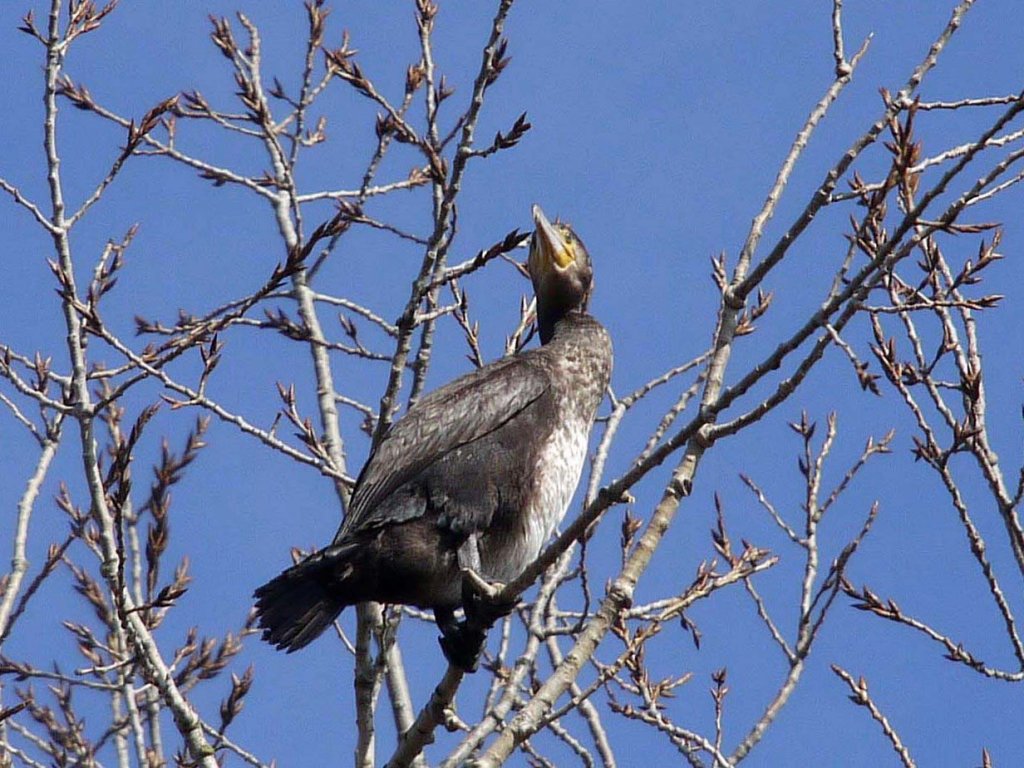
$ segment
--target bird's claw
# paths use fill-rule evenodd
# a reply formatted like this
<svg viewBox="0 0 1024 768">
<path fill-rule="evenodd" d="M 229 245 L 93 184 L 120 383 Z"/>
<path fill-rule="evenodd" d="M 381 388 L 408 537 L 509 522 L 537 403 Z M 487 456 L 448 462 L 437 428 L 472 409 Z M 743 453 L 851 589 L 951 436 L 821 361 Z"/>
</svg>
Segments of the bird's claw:
<svg viewBox="0 0 1024 768">
<path fill-rule="evenodd" d="M 462 573 L 462 600 L 466 618 L 461 622 L 455 622 L 453 617 L 447 621 L 437 622 L 442 633 L 439 642 L 447 660 L 467 673 L 476 671 L 489 628 L 500 618 L 508 614 L 515 607 L 515 601 L 500 601 L 499 597 L 504 587 L 503 583 L 487 581 L 471 568 L 463 568 Z"/>
<path fill-rule="evenodd" d="M 469 589 L 481 596 L 492 598 L 497 595 L 504 586 L 501 582 L 492 582 L 485 579 L 472 568 L 464 568 L 460 571 L 463 579 L 463 592 Z"/>
<path fill-rule="evenodd" d="M 490 628 L 496 621 L 510 613 L 516 605 L 516 600 L 503 600 L 499 598 L 505 585 L 497 581 L 488 581 L 470 567 L 462 569 L 462 598 L 467 622 L 474 623 L 486 630 Z"/>
</svg>

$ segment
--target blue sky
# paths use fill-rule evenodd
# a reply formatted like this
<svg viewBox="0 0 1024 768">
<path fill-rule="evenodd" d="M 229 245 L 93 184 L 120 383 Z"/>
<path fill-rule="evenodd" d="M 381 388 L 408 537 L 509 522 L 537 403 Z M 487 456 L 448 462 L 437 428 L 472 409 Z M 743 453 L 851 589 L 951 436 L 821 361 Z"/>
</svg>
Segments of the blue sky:
<svg viewBox="0 0 1024 768">
<path fill-rule="evenodd" d="M 472 166 L 461 201 L 453 262 L 467 258 L 516 227 L 527 230 L 532 202 L 572 222 L 594 256 L 598 283 L 592 310 L 611 330 L 618 354 L 612 387 L 621 395 L 707 348 L 718 304 L 708 260 L 723 251 L 733 260 L 796 132 L 832 77 L 829 4 L 820 2 L 610 3 L 520 1 L 506 26 L 512 63 L 490 94 L 477 134 L 485 140 L 525 111 L 534 127 L 518 148 Z M 714 448 L 637 595 L 641 601 L 677 591 L 712 552 L 713 492 L 722 497 L 733 535 L 779 552 L 783 561 L 757 583 L 780 622 L 792 629 L 800 555 L 755 505 L 737 475 L 750 474 L 794 523 L 800 514 L 799 441 L 784 425 L 805 410 L 818 422 L 837 410 L 840 433 L 830 476 L 836 481 L 869 437 L 897 427 L 893 456 L 874 459 L 825 523 L 823 560 L 836 556 L 874 499 L 881 503 L 879 522 L 852 566 L 851 578 L 963 641 L 987 662 L 1012 668 L 1013 657 L 953 511 L 932 473 L 910 457 L 912 426 L 890 389 L 881 400 L 861 391 L 847 361 L 834 349 L 804 387 L 765 422 Z M 849 702 L 829 663 L 861 675 L 920 765 L 976 765 L 985 745 L 999 766 L 1013 765 L 1024 749 L 1019 691 L 944 661 L 938 645 L 854 610 L 841 597 L 815 648 L 801 685 L 747 765 L 896 765 L 876 723 Z M 284 255 L 267 205 L 235 188 L 219 189 L 161 158 L 136 158 L 74 235 L 76 265 L 87 276 L 104 242 L 140 222 L 129 262 L 103 313 L 106 322 L 130 339 L 136 313 L 172 322 L 181 307 L 200 313 L 256 286 Z M 157 635 L 167 651 L 196 623 L 212 635 L 240 625 L 252 590 L 287 563 L 288 547 L 325 543 L 339 521 L 331 487 L 317 473 L 261 448 L 229 426 L 213 423 L 204 454 L 174 493 L 171 555 L 190 554 L 195 583 Z M 208 17 L 242 9 L 262 30 L 266 70 L 294 89 L 305 21 L 300 2 L 126 3 L 72 51 L 67 70 L 103 104 L 138 119 L 151 105 L 179 91 L 199 89 L 214 103 L 230 106 L 234 86 L 225 61 L 208 40 Z M 231 738 L 284 766 L 346 761 L 353 747 L 350 661 L 337 643 L 324 639 L 297 656 L 280 655 L 251 638 L 236 668 L 256 665 L 256 683 Z M 882 110 L 877 88 L 899 89 L 949 16 L 950 2 L 846 2 L 846 49 L 875 36 L 855 78 L 814 137 L 764 238 L 769 245 L 798 213 L 831 164 Z M 720 594 L 691 613 L 704 635 L 699 652 L 681 631 L 657 640 L 659 674 L 694 673 L 668 711 L 679 723 L 708 733 L 712 724 L 710 671 L 729 667 L 725 745 L 739 740 L 781 682 L 785 666 L 740 590 Z M 974 212 L 972 221 L 1004 221 L 1003 261 L 991 270 L 989 288 L 1008 297 L 981 321 L 994 445 L 1010 478 L 1020 465 L 1021 196 L 1014 191 Z M 46 260 L 50 244 L 27 215 L 4 198 L 0 338 L 22 352 L 44 351 L 64 371 L 62 320 Z M 926 100 L 1015 93 L 1022 88 L 1024 13 L 1014 0 L 984 0 L 972 11 L 921 92 Z M 45 199 L 40 50 L 16 29 L 28 0 L 9 0 L 0 7 L 0 50 L 3 54 L 0 175 L 40 202 Z M 768 351 L 817 306 L 844 251 L 847 210 L 824 211 L 767 285 L 776 299 L 756 334 L 740 341 L 730 370 L 733 377 Z M 307 350 L 278 336 L 245 328 L 234 330 L 210 392 L 265 425 L 275 416 L 275 381 L 294 381 L 305 411 L 314 405 Z M 350 234 L 320 275 L 321 287 L 397 318 L 422 254 L 417 248 L 369 230 Z M 338 2 L 328 26 L 332 44 L 348 28 L 361 65 L 383 92 L 399 99 L 407 65 L 418 57 L 412 3 Z M 371 104 L 338 86 L 321 102 L 330 141 L 310 154 L 298 177 L 307 190 L 356 186 L 373 145 Z M 464 105 L 493 10 L 489 2 L 443 3 L 434 38 L 439 68 L 457 88 L 453 101 Z M 80 664 L 55 617 L 83 613 L 62 574 L 47 585 L 3 650 L 11 656 Z M 60 128 L 68 195 L 79 201 L 106 171 L 124 136 L 92 116 L 65 107 Z M 487 357 L 499 355 L 527 284 L 498 262 L 466 282 Z M 34 457 L 28 435 L 4 413 L 0 418 L 0 542 L 5 540 Z M 30 557 L 35 564 L 66 524 L 51 500 L 63 478 L 84 504 L 74 441 L 68 439 L 31 523 Z M 955 462 L 1014 609 L 1024 608 L 996 513 L 975 468 L 962 458 Z M 258 146 L 183 125 L 182 147 L 245 172 L 259 173 L 266 164 Z M 683 382 L 653 396 L 624 426 L 611 459 L 610 476 L 621 474 Z M 918 121 L 928 154 L 975 138 L 991 114 L 928 113 Z M 675 757 L 668 740 L 607 713 L 623 766 Z M 423 702 L 443 669 L 431 631 L 413 629 L 405 644 L 416 703 Z M 338 357 L 336 374 L 341 391 L 375 404 L 388 370 Z M 423 233 L 428 208 L 423 189 L 370 204 L 368 212 Z M 443 322 L 429 382 L 433 388 L 467 369 L 459 329 Z M 138 452 L 137 484 L 143 489 L 162 434 L 180 446 L 188 421 L 164 408 Z M 613 571 L 618 523 L 612 514 L 593 550 L 597 589 Z M 667 477 L 661 470 L 636 489 L 635 515 L 647 519 Z M 349 412 L 344 421 L 351 473 L 357 472 L 368 448 Z M 402 178 L 417 158 L 400 147 L 384 163 L 380 179 Z M 211 718 L 227 684 L 215 683 L 194 696 Z M 474 679 L 460 693 L 460 708 L 475 713 L 482 681 Z M 128 401 L 136 409 L 160 396 L 151 385 Z M 382 721 L 380 755 L 386 755 L 393 735 Z M 850 338 L 867 355 L 864 324 Z M 366 342 L 388 352 L 386 340 L 367 331 Z M 880 170 L 885 156 L 877 149 L 865 168 Z M 116 363 L 95 341 L 91 352 Z M 967 239 L 948 248 L 977 249 Z"/>
</svg>

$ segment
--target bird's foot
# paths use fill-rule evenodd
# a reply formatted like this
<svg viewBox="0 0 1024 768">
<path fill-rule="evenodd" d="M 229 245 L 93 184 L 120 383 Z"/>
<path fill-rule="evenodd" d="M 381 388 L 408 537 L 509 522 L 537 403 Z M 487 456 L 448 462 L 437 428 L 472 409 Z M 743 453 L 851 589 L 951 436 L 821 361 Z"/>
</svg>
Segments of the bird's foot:
<svg viewBox="0 0 1024 768">
<path fill-rule="evenodd" d="M 468 620 L 463 622 L 440 626 L 442 634 L 438 639 L 443 652 L 448 661 L 467 673 L 475 672 L 479 665 L 479 661 L 486 638 L 486 630 L 471 624 Z"/>
<path fill-rule="evenodd" d="M 475 672 L 486 640 L 487 631 L 500 618 L 508 614 L 515 607 L 515 603 L 498 599 L 504 587 L 503 583 L 487 581 L 473 569 L 465 568 L 461 570 L 463 606 L 466 618 L 461 622 L 456 622 L 450 612 L 440 613 L 435 609 L 441 634 L 439 643 L 448 661 L 466 672 Z"/>
<path fill-rule="evenodd" d="M 505 586 L 502 582 L 485 580 L 481 575 L 471 568 L 463 568 L 461 572 L 462 576 L 462 598 L 467 622 L 476 624 L 485 629 L 489 629 L 497 620 L 509 614 L 515 607 L 517 600 L 506 601 L 499 598 Z"/>
</svg>

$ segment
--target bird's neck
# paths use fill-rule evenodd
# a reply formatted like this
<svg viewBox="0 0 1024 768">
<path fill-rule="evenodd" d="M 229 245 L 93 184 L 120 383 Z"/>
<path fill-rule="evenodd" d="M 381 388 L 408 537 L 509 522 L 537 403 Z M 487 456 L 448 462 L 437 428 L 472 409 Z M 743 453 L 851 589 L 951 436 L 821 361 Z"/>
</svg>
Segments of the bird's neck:
<svg viewBox="0 0 1024 768">
<path fill-rule="evenodd" d="M 589 316 L 583 309 L 575 309 L 568 312 L 548 312 L 538 309 L 538 330 L 541 344 L 546 345 L 557 337 L 585 321 Z"/>
</svg>

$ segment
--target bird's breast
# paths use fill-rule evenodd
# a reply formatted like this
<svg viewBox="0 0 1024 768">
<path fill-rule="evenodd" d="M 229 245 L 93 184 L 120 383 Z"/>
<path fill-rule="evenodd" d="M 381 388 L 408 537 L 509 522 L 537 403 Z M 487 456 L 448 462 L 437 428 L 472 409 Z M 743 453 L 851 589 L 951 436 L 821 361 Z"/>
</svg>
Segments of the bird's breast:
<svg viewBox="0 0 1024 768">
<path fill-rule="evenodd" d="M 536 452 L 529 481 L 530 489 L 524 507 L 520 512 L 518 522 L 505 537 L 491 540 L 482 555 L 484 568 L 490 578 L 506 583 L 518 576 L 539 554 L 543 546 L 565 515 L 574 495 L 586 456 L 589 439 L 590 420 L 571 418 L 559 422 Z"/>
<path fill-rule="evenodd" d="M 527 489 L 506 524 L 495 527 L 488 533 L 481 554 L 483 568 L 489 578 L 504 582 L 514 579 L 535 559 L 566 513 L 575 493 L 587 455 L 590 433 L 596 411 L 609 383 L 612 363 L 611 343 L 607 332 L 589 317 L 579 317 L 563 332 L 559 328 L 553 341 L 535 352 L 536 359 L 548 369 L 552 387 L 543 414 L 536 423 L 544 426 L 528 449 L 529 454 L 521 487 Z"/>
</svg>

